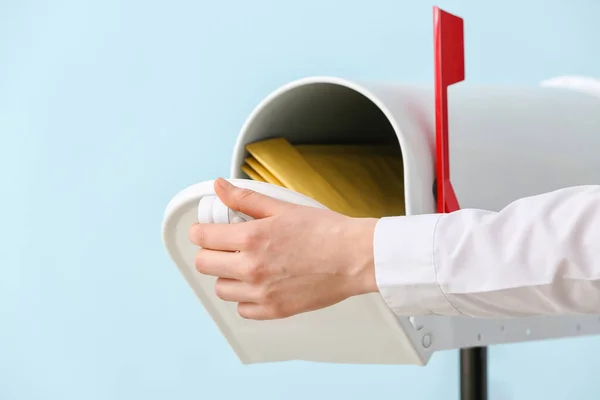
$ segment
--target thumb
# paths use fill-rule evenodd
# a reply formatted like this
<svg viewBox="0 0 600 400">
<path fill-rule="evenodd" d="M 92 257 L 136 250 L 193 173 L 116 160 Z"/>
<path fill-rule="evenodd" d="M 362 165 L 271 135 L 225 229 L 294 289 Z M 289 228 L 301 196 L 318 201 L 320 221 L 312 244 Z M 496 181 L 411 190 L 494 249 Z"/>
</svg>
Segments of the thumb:
<svg viewBox="0 0 600 400">
<path fill-rule="evenodd" d="M 290 207 L 291 203 L 285 202 L 259 193 L 252 190 L 238 187 L 233 185 L 222 177 L 215 181 L 215 191 L 220 200 L 229 208 L 235 211 L 241 212 L 255 219 L 265 218 L 276 214 Z"/>
</svg>

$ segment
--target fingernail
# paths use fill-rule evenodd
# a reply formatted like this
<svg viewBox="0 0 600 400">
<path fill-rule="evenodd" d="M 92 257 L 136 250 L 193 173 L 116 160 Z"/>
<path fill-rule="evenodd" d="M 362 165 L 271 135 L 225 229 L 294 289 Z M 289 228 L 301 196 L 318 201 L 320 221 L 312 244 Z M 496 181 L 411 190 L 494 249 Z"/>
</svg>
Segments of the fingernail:
<svg viewBox="0 0 600 400">
<path fill-rule="evenodd" d="M 226 189 L 230 188 L 232 185 L 226 180 L 222 178 L 218 178 L 217 183 L 221 188 Z"/>
</svg>

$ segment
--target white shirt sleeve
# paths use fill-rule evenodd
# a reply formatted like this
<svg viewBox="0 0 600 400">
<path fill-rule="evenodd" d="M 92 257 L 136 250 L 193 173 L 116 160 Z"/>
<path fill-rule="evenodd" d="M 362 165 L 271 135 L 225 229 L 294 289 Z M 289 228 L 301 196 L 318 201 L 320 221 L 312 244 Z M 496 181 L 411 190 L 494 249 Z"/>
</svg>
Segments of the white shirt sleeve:
<svg viewBox="0 0 600 400">
<path fill-rule="evenodd" d="M 381 295 L 392 311 L 401 316 L 438 315 L 458 315 L 491 318 L 568 314 L 600 314 L 600 186 L 578 186 L 517 200 L 498 212 L 472 209 L 466 209 L 447 214 L 436 214 L 382 218 L 377 224 L 374 240 L 374 251 L 376 278 Z"/>
</svg>

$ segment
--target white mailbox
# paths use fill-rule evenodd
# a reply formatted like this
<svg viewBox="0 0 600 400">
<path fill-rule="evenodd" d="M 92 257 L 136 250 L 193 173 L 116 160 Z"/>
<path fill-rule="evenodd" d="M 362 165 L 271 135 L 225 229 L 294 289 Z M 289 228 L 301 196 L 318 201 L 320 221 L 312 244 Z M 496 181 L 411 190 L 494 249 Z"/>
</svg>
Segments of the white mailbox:
<svg viewBox="0 0 600 400">
<path fill-rule="evenodd" d="M 215 198 L 210 181 L 188 187 L 173 198 L 167 209 L 163 226 L 163 237 L 168 252 L 243 363 L 301 360 L 342 363 L 397 364 L 426 364 L 434 351 L 493 344 L 600 333 L 600 320 L 597 316 L 547 317 L 497 320 L 434 316 L 407 318 L 394 316 L 378 294 L 359 296 L 322 310 L 274 321 L 249 321 L 237 316 L 236 305 L 223 302 L 214 295 L 214 279 L 197 274 L 193 265 L 196 248 L 188 242 L 187 231 L 193 222 L 231 222 L 232 216 Z M 580 184 L 600 184 L 600 84 L 596 80 L 561 78 L 533 87 L 503 87 L 475 86 L 464 82 L 449 88 L 448 112 L 452 182 L 461 207 L 498 210 L 517 198 Z M 318 203 L 275 186 L 250 181 L 242 171 L 247 144 L 270 138 L 283 137 L 293 144 L 346 143 L 381 144 L 397 148 L 402 154 L 404 170 L 404 191 L 397 193 L 398 199 L 404 200 L 407 215 L 437 212 L 434 185 L 436 179 L 435 124 L 435 95 L 433 85 L 359 83 L 335 77 L 310 77 L 287 84 L 265 98 L 251 114 L 242 128 L 233 152 L 231 174 L 238 184 L 284 199 L 318 207 Z"/>
</svg>

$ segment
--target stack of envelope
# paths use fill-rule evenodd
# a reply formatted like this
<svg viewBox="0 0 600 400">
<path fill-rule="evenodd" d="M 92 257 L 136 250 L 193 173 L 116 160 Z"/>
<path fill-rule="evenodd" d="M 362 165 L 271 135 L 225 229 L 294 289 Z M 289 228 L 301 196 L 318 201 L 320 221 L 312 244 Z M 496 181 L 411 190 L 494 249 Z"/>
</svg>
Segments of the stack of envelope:
<svg viewBox="0 0 600 400">
<path fill-rule="evenodd" d="M 312 198 L 332 210 L 353 217 L 378 217 L 405 215 L 403 171 L 402 158 L 400 154 L 384 146 L 346 145 L 292 145 L 284 138 L 275 138 L 247 144 L 246 149 L 250 155 L 246 159 L 242 169 L 251 179 L 281 186 L 303 194 Z"/>
</svg>

